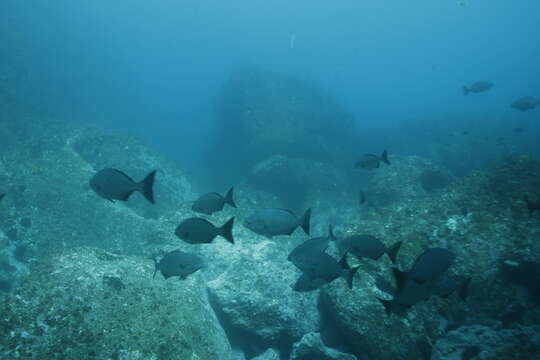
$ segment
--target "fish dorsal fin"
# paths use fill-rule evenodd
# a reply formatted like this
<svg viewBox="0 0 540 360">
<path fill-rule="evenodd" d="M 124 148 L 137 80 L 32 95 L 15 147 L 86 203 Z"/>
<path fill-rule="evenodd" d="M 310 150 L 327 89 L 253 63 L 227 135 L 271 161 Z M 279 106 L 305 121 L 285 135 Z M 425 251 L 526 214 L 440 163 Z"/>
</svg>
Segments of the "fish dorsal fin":
<svg viewBox="0 0 540 360">
<path fill-rule="evenodd" d="M 115 169 L 113 168 L 112 170 L 116 172 L 130 180 L 131 182 L 135 183 L 135 181 L 128 175 L 122 171 L 121 170 Z"/>
<path fill-rule="evenodd" d="M 288 209 L 282 208 L 274 208 L 277 210 L 283 211 L 288 213 L 292 215 L 296 218 L 297 217 L 295 213 L 292 211 Z"/>
</svg>

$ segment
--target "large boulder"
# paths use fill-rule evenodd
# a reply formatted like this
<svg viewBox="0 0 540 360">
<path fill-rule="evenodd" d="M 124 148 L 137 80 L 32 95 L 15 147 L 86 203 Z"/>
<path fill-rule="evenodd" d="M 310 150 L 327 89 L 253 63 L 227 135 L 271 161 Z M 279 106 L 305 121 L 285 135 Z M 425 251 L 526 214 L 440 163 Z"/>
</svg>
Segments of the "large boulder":
<svg viewBox="0 0 540 360">
<path fill-rule="evenodd" d="M 351 186 L 348 176 L 329 164 L 317 161 L 299 158 L 290 158 L 283 155 L 274 155 L 257 164 L 252 170 L 247 179 L 247 184 L 255 189 L 276 195 L 287 207 L 299 212 L 320 202 L 343 202 L 350 198 Z"/>
<path fill-rule="evenodd" d="M 289 350 L 293 342 L 297 341 L 306 333 L 316 331 L 319 327 L 319 314 L 317 310 L 317 293 L 295 293 L 291 287 L 299 276 L 293 265 L 286 260 L 287 252 L 283 250 L 283 245 L 274 241 L 262 240 L 257 244 L 250 244 L 239 239 L 239 248 L 235 249 L 236 254 L 229 255 L 227 268 L 215 279 L 208 282 L 207 284 L 214 306 L 219 314 L 226 329 L 243 339 L 251 339 L 251 347 L 245 349 L 246 353 L 257 353 L 261 349 L 272 347 Z M 239 346 L 249 345 L 245 342 Z"/>
<path fill-rule="evenodd" d="M 214 141 L 210 148 L 209 160 L 216 164 L 227 164 L 228 174 L 222 173 L 223 166 L 218 166 L 220 176 L 228 176 L 242 174 L 249 170 L 252 165 L 272 155 L 283 153 L 291 156 L 323 160 L 342 161 L 344 157 L 349 157 L 353 148 L 353 137 L 354 119 L 314 84 L 306 80 L 269 71 L 265 71 L 255 67 L 245 67 L 237 71 L 233 72 L 216 100 L 216 124 Z"/>
<path fill-rule="evenodd" d="M 315 359 L 320 360 L 358 360 L 354 355 L 343 353 L 335 349 L 330 348 L 325 345 L 319 333 L 309 333 L 304 335 L 300 341 L 294 345 L 290 360 L 311 360 Z"/>
<path fill-rule="evenodd" d="M 231 359 L 231 347 L 208 301 L 198 273 L 194 274 L 184 281 L 159 277 L 152 279 L 153 267 L 151 260 L 134 257 L 119 256 L 96 248 L 80 247 L 54 255 L 35 264 L 32 271 L 23 284 L 1 303 L 0 329 L 4 335 L 0 339 L 0 357 L 12 359 L 167 359 L 199 359 L 204 360 Z"/>
</svg>

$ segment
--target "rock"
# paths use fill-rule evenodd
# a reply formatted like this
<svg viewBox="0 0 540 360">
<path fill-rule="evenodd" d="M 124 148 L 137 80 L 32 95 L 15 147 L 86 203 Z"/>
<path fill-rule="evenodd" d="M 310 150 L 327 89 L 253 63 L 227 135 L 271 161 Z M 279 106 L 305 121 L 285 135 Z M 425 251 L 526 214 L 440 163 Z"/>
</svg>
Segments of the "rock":
<svg viewBox="0 0 540 360">
<path fill-rule="evenodd" d="M 276 155 L 268 158 L 256 165 L 247 179 L 247 184 L 257 190 L 273 194 L 279 198 L 287 208 L 300 212 L 313 205 L 317 202 L 341 202 L 350 200 L 351 186 L 347 176 L 329 164 L 312 160 L 297 158 L 290 158 L 280 155 Z"/>
<path fill-rule="evenodd" d="M 267 349 L 266 351 L 258 356 L 255 357 L 251 360 L 280 360 L 279 353 L 279 352 L 273 349 Z"/>
<path fill-rule="evenodd" d="M 305 333 L 316 331 L 319 325 L 319 315 L 317 309 L 317 292 L 309 293 L 295 293 L 291 287 L 299 275 L 292 264 L 286 261 L 286 253 L 283 249 L 283 245 L 273 241 L 261 240 L 258 244 L 247 246 L 240 244 L 233 250 L 237 252 L 229 255 L 227 268 L 215 279 L 207 283 L 208 289 L 215 307 L 220 314 L 225 328 L 244 335 L 241 339 L 250 338 L 261 348 L 280 347 L 284 344 L 291 344 L 301 338 Z"/>
<path fill-rule="evenodd" d="M 525 194 L 536 194 L 540 185 L 540 164 L 527 156 L 513 156 L 489 169 L 455 181 L 441 192 L 421 195 L 422 189 L 406 186 L 409 182 L 403 181 L 408 200 L 394 202 L 364 211 L 361 220 L 349 219 L 345 234 L 362 233 L 377 236 L 388 246 L 398 241 L 404 241 L 398 256 L 398 266 L 404 270 L 410 269 L 415 258 L 426 249 L 432 247 L 446 247 L 456 254 L 456 262 L 449 270 L 449 274 L 472 278 L 468 300 L 464 304 L 455 294 L 446 299 L 435 298 L 416 304 L 403 319 L 395 315 L 387 316 L 377 298 L 391 299 L 391 294 L 383 292 L 377 286 L 381 278 L 393 283 L 390 271 L 391 264 L 385 256 L 378 260 L 349 258 L 349 265 L 361 267 L 356 276 L 352 293 L 340 280 L 322 289 L 323 318 L 327 316 L 349 345 L 349 351 L 357 356 L 367 355 L 377 359 L 395 359 L 405 355 L 405 349 L 420 338 L 429 338 L 433 342 L 447 331 L 467 323 L 488 323 L 494 319 L 508 326 L 514 323 L 531 324 L 540 323 L 540 310 L 519 286 L 505 281 L 499 270 L 499 265 L 505 261 L 519 262 L 538 259 L 540 248 L 538 241 L 538 217 L 530 216 L 522 199 Z"/>
<path fill-rule="evenodd" d="M 112 135 L 100 130 L 83 128 L 58 122 L 36 122 L 24 125 L 31 136 L 18 138 L 17 145 L 5 152 L 0 166 L 0 179 L 7 195 L 2 204 L 6 209 L 0 216 L 1 230 L 15 238 L 11 241 L 30 243 L 34 252 L 40 256 L 52 249 L 82 245 L 91 245 L 122 253 L 142 253 L 141 248 L 148 244 L 158 244 L 166 242 L 169 237 L 174 238 L 173 229 L 163 221 L 174 217 L 181 203 L 194 197 L 191 187 L 184 176 L 171 163 L 133 139 Z M 149 204 L 140 194 L 135 194 L 126 202 L 109 202 L 96 195 L 89 187 L 89 180 L 97 170 L 109 166 L 122 169 L 136 179 L 142 178 L 150 169 L 158 169 L 155 186 L 156 205 Z M 26 218 L 32 222 L 22 222 Z"/>
<path fill-rule="evenodd" d="M 321 360 L 357 360 L 356 356 L 350 354 L 346 354 L 334 349 L 326 347 L 322 341 L 320 333 L 309 333 L 304 335 L 300 341 L 294 344 L 293 350 L 290 359 L 293 360 L 310 360 L 314 359 Z"/>
<path fill-rule="evenodd" d="M 372 175 L 369 179 L 365 189 L 366 196 L 378 206 L 385 206 L 395 203 L 402 204 L 409 203 L 419 198 L 425 197 L 427 193 L 443 189 L 451 183 L 452 177 L 448 171 L 426 159 L 416 156 L 401 156 L 389 154 L 391 165 L 384 164 L 379 168 L 372 171 Z"/>
<path fill-rule="evenodd" d="M 490 327 L 479 325 L 473 325 L 471 326 L 465 326 L 450 332 L 444 337 L 438 340 L 433 348 L 432 360 L 462 359 L 462 355 L 467 352 L 473 353 L 477 353 L 478 359 L 502 360 L 519 359 L 536 359 L 540 358 L 540 326 L 529 327 L 519 326 L 509 329 L 504 329 L 499 326 Z"/>
<path fill-rule="evenodd" d="M 111 358 L 122 359 L 231 359 L 231 350 L 228 341 L 211 308 L 197 274 L 184 281 L 152 279 L 153 263 L 143 258 L 119 256 L 96 248 L 80 247 L 51 256 L 47 262 L 38 262 L 24 283 L 2 304 L 0 323 L 5 335 L 0 338 L 0 353 L 2 358 L 39 358 L 86 359 L 90 358 L 107 359 Z"/>
<path fill-rule="evenodd" d="M 285 153 L 294 157 L 307 158 L 323 161 L 342 161 L 345 157 L 349 158 L 355 145 L 353 136 L 354 119 L 326 94 L 309 81 L 253 67 L 245 67 L 232 73 L 222 92 L 216 97 L 216 131 L 215 141 L 211 146 L 209 161 L 219 166 L 210 166 L 219 171 L 219 176 L 243 175 L 255 164 L 275 154 Z M 228 173 L 223 175 L 222 163 L 227 163 Z M 227 153 L 220 150 L 224 148 L 228 149 Z"/>
</svg>

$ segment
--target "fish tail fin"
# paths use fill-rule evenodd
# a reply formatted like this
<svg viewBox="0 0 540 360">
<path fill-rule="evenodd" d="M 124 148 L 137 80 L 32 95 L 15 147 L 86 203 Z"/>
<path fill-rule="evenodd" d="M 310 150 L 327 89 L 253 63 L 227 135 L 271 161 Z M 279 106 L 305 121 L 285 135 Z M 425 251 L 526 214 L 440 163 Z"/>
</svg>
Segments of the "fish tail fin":
<svg viewBox="0 0 540 360">
<path fill-rule="evenodd" d="M 462 86 L 463 92 L 465 96 L 467 96 L 470 90 L 465 86 Z"/>
<path fill-rule="evenodd" d="M 157 256 L 153 256 L 154 263 L 155 267 L 153 275 L 153 279 L 155 278 L 158 268 L 158 263 L 156 257 Z"/>
<path fill-rule="evenodd" d="M 332 224 L 329 224 L 328 233 L 328 237 L 330 240 L 331 241 L 335 241 L 337 239 L 333 231 L 333 227 Z"/>
<path fill-rule="evenodd" d="M 389 159 L 388 158 L 388 154 L 387 150 L 384 150 L 382 154 L 381 155 L 381 161 L 382 161 L 388 165 L 390 165 Z"/>
<path fill-rule="evenodd" d="M 471 282 L 472 278 L 470 277 L 468 277 L 463 280 L 458 291 L 458 294 L 462 301 L 465 302 L 466 302 L 468 295 L 469 286 Z"/>
<path fill-rule="evenodd" d="M 225 196 L 225 203 L 226 203 L 235 208 L 237 208 L 237 206 L 234 201 L 233 197 L 234 187 L 231 187 L 228 191 Z"/>
<path fill-rule="evenodd" d="M 234 244 L 234 240 L 232 232 L 234 223 L 235 217 L 231 217 L 220 229 L 220 235 L 222 236 L 228 241 L 232 244 Z"/>
<path fill-rule="evenodd" d="M 347 282 L 348 287 L 352 290 L 353 288 L 353 282 L 354 276 L 357 272 L 360 267 L 361 266 L 355 266 L 357 267 L 350 268 L 345 274 L 345 279 Z"/>
<path fill-rule="evenodd" d="M 300 226 L 307 235 L 310 235 L 310 224 L 311 212 L 311 208 L 309 208 L 304 214 L 300 220 L 299 223 Z"/>
<path fill-rule="evenodd" d="M 383 306 L 387 315 L 390 315 L 392 312 L 392 306 L 393 302 L 392 300 L 388 300 L 377 298 L 377 299 Z"/>
<path fill-rule="evenodd" d="M 395 264 L 396 260 L 397 254 L 402 244 L 402 241 L 398 241 L 387 250 L 387 253 L 393 263 Z"/>
<path fill-rule="evenodd" d="M 154 198 L 153 188 L 156 172 L 156 170 L 153 170 L 139 183 L 141 187 L 140 190 L 143 195 L 149 202 L 153 204 L 155 203 Z"/>
</svg>

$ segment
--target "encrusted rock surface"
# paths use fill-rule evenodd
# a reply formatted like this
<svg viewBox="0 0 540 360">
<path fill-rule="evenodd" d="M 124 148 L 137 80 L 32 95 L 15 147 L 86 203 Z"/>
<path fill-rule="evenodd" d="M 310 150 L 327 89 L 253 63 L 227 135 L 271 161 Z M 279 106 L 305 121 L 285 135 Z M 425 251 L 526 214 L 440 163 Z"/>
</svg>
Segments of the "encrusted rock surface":
<svg viewBox="0 0 540 360">
<path fill-rule="evenodd" d="M 0 340 L 0 357 L 12 359 L 177 359 L 181 360 L 190 359 L 230 359 L 232 353 L 228 341 L 207 300 L 206 293 L 200 282 L 199 274 L 195 274 L 183 282 L 173 278 L 167 281 L 161 278 L 152 279 L 153 265 L 150 259 L 120 256 L 98 249 L 87 247 L 79 247 L 51 257 L 34 265 L 32 272 L 8 299 L 2 303 L 0 326 L 4 335 Z"/>
</svg>

